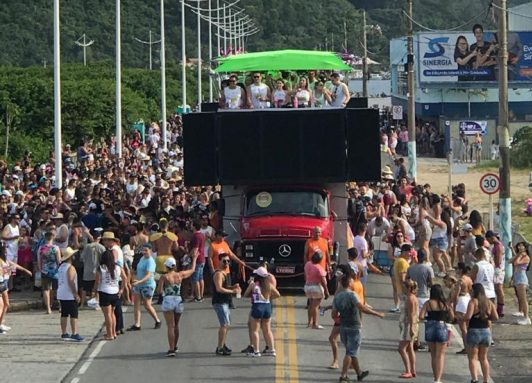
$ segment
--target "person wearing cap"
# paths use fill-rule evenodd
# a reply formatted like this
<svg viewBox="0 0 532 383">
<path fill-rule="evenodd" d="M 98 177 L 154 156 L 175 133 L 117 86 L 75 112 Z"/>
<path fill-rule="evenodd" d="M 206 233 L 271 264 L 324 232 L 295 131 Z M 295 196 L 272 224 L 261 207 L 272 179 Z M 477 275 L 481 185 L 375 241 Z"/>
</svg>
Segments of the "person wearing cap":
<svg viewBox="0 0 532 383">
<path fill-rule="evenodd" d="M 252 305 L 250 316 L 251 320 L 250 333 L 252 334 L 251 341 L 252 349 L 246 354 L 251 357 L 257 357 L 261 356 L 259 345 L 260 336 L 259 335 L 259 329 L 262 329 L 263 336 L 265 340 L 266 346 L 265 355 L 272 356 L 276 356 L 273 335 L 271 327 L 272 308 L 272 304 L 271 300 L 278 298 L 280 294 L 275 285 L 272 283 L 267 269 L 262 266 L 253 271 L 253 276 L 249 279 L 249 284 L 244 294 L 244 297 L 251 297 Z"/>
<path fill-rule="evenodd" d="M 77 273 L 72 264 L 72 256 L 78 251 L 68 247 L 61 250 L 61 264 L 58 270 L 58 282 L 57 297 L 60 303 L 61 309 L 61 317 L 60 322 L 62 335 L 61 336 L 62 340 L 84 341 L 83 337 L 79 335 L 77 326 L 78 318 L 78 304 L 81 298 L 78 294 Z M 71 335 L 67 333 L 67 321 L 70 316 Z"/>
<path fill-rule="evenodd" d="M 332 87 L 331 88 L 331 100 L 332 98 L 331 106 L 336 107 L 345 108 L 350 99 L 350 95 L 349 90 L 346 84 L 342 82 L 341 83 L 340 74 L 335 72 L 331 76 Z"/>
<path fill-rule="evenodd" d="M 175 234 L 168 230 L 168 220 L 162 217 L 159 221 L 159 226 L 160 230 L 150 236 L 150 242 L 152 245 L 152 250 L 156 257 L 156 272 L 159 274 L 163 274 L 167 271 L 164 263 L 168 258 L 172 257 L 172 254 L 178 251 L 179 247 L 178 242 L 178 238 Z"/>
<path fill-rule="evenodd" d="M 505 274 L 504 264 L 505 254 L 505 250 L 504 246 L 500 240 L 497 236 L 492 230 L 488 230 L 485 237 L 491 246 L 492 257 L 494 264 L 494 283 L 495 291 L 497 299 L 497 313 L 501 318 L 504 317 L 504 311 L 505 299 L 503 286 L 504 282 Z"/>
<path fill-rule="evenodd" d="M 65 249 L 68 245 L 69 235 L 69 230 L 68 226 L 64 221 L 64 217 L 62 213 L 58 212 L 52 216 L 52 219 L 57 226 L 56 232 L 56 236 L 54 239 L 55 244 L 61 249 Z"/>
<path fill-rule="evenodd" d="M 158 294 L 163 295 L 162 308 L 168 329 L 167 334 L 169 347 L 166 356 L 170 357 L 174 357 L 178 350 L 177 344 L 179 340 L 179 323 L 184 307 L 181 295 L 181 287 L 183 280 L 188 279 L 195 271 L 196 263 L 198 256 L 198 252 L 192 254 L 192 267 L 187 270 L 176 271 L 177 265 L 175 258 L 168 258 L 165 262 L 165 266 L 167 271 L 159 280 L 157 287 Z"/>
<path fill-rule="evenodd" d="M 468 223 L 463 226 L 463 231 L 465 235 L 465 239 L 463 241 L 463 245 L 459 254 L 459 260 L 469 267 L 473 267 L 474 263 L 475 263 L 475 259 L 474 255 L 477 249 L 476 241 L 475 240 L 475 236 L 473 233 L 473 228 L 471 224 Z"/>
<path fill-rule="evenodd" d="M 238 258 L 230 248 L 228 244 L 224 238 L 228 235 L 222 230 L 216 230 L 215 235 L 210 247 L 209 252 L 208 261 L 210 270 L 214 273 L 218 269 L 220 265 L 220 256 L 225 253 L 231 260 L 236 262 L 243 266 L 245 266 L 244 262 Z M 228 263 L 225 268 L 226 272 L 229 272 L 230 267 Z"/>
<path fill-rule="evenodd" d="M 152 304 L 152 300 L 156 285 L 154 277 L 156 269 L 156 263 L 152 256 L 152 245 L 148 243 L 143 246 L 143 256 L 139 261 L 136 268 L 136 279 L 132 282 L 134 299 L 134 324 L 127 329 L 127 331 L 137 331 L 141 329 L 141 301 L 149 315 L 155 320 L 155 329 L 159 329 L 161 327 L 161 323 Z M 171 259 L 172 257 L 166 258 Z"/>
<path fill-rule="evenodd" d="M 80 307 L 84 307 L 87 300 L 87 294 L 90 300 L 93 296 L 94 287 L 97 269 L 100 263 L 101 256 L 105 251 L 105 247 L 100 242 L 103 229 L 98 228 L 93 231 L 92 237 L 94 241 L 83 247 L 80 258 L 83 265 L 83 272 L 82 281 L 83 287 L 81 297 Z"/>
</svg>

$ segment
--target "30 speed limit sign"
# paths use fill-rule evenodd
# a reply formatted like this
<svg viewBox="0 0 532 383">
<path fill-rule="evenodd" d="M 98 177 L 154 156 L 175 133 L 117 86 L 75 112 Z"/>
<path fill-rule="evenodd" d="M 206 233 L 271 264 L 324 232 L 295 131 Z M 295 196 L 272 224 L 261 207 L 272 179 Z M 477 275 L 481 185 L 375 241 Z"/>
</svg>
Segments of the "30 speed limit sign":
<svg viewBox="0 0 532 383">
<path fill-rule="evenodd" d="M 500 188 L 500 181 L 499 176 L 493 173 L 487 173 L 482 176 L 480 180 L 480 188 L 484 193 L 489 195 L 494 194 L 498 192 Z"/>
</svg>

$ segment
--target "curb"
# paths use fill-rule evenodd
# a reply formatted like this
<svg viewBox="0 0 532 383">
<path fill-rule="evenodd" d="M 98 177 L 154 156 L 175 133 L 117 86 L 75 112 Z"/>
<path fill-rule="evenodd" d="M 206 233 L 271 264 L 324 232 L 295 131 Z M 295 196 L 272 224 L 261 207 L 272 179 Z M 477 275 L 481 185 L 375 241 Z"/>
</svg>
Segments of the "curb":
<svg viewBox="0 0 532 383">
<path fill-rule="evenodd" d="M 27 311 L 33 309 L 41 309 L 43 308 L 43 304 L 41 299 L 35 300 L 37 299 L 31 299 L 23 300 L 25 299 L 21 300 L 11 300 L 10 302 L 10 306 L 7 312 L 9 313 L 14 312 Z"/>
</svg>

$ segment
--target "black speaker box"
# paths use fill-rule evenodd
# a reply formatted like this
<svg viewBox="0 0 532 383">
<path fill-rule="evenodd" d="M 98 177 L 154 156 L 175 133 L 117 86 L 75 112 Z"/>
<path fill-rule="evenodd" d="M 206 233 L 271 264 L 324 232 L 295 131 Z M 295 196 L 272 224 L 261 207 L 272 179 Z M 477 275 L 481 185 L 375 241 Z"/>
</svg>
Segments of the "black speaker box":
<svg viewBox="0 0 532 383">
<path fill-rule="evenodd" d="M 346 106 L 346 108 L 350 109 L 359 108 L 367 108 L 369 107 L 368 102 L 368 98 L 366 97 L 351 97 Z"/>
<path fill-rule="evenodd" d="M 347 133 L 348 181 L 355 181 L 377 182 L 381 180 L 380 144 L 379 123 L 379 111 L 376 109 L 346 109 L 347 117 Z"/>
<path fill-rule="evenodd" d="M 216 134 L 216 113 L 190 113 L 184 115 L 183 120 L 184 173 L 184 182 L 187 186 L 202 185 L 213 185 L 218 183 L 217 155 Z"/>
</svg>

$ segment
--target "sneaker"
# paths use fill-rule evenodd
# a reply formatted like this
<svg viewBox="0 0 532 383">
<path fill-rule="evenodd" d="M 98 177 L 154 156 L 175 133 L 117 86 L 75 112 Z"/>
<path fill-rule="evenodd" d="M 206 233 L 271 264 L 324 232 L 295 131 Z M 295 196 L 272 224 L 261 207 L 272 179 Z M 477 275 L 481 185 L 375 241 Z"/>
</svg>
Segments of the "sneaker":
<svg viewBox="0 0 532 383">
<path fill-rule="evenodd" d="M 232 353 L 232 349 L 228 348 L 224 343 L 224 346 L 222 348 L 227 352 Z"/>
<path fill-rule="evenodd" d="M 246 356 L 251 357 L 261 357 L 261 353 L 259 352 L 251 352 L 246 354 L 248 355 Z"/>
<path fill-rule="evenodd" d="M 174 352 L 177 353 L 179 352 L 179 348 L 177 346 L 174 348 Z"/>
<path fill-rule="evenodd" d="M 352 383 L 353 381 L 346 376 L 344 377 L 340 377 L 339 380 L 340 383 Z"/>
<path fill-rule="evenodd" d="M 366 377 L 369 375 L 369 371 L 365 370 L 367 371 L 361 371 L 363 372 L 359 375 L 357 375 L 357 381 L 361 381 Z"/>
<path fill-rule="evenodd" d="M 175 357 L 176 355 L 176 351 L 174 350 L 168 350 L 166 354 L 166 357 Z"/>
<path fill-rule="evenodd" d="M 204 300 L 203 298 L 195 297 L 193 301 L 197 303 L 200 303 L 204 301 Z"/>
<path fill-rule="evenodd" d="M 391 313 L 400 313 L 401 309 L 400 311 L 400 308 L 396 307 L 393 308 L 388 311 Z"/>
<path fill-rule="evenodd" d="M 139 326 L 133 325 L 129 327 L 129 329 L 128 327 L 126 331 L 140 331 L 141 329 L 141 327 Z"/>
<path fill-rule="evenodd" d="M 11 328 L 11 327 L 2 324 L 1 326 L 0 324 L 0 330 L 2 330 L 6 332 L 12 329 Z"/>
<path fill-rule="evenodd" d="M 437 276 L 441 278 L 444 278 L 447 274 L 444 272 L 440 272 L 436 274 L 438 275 Z"/>
<path fill-rule="evenodd" d="M 156 321 L 155 324 L 154 329 L 160 329 L 161 327 L 161 321 Z"/>
<path fill-rule="evenodd" d="M 250 352 L 253 352 L 254 350 L 252 346 L 250 345 L 249 344 L 246 348 L 241 350 L 241 353 L 245 353 L 246 354 Z"/>
<path fill-rule="evenodd" d="M 71 340 L 79 342 L 83 341 L 85 338 L 78 334 L 74 334 L 71 336 Z"/>
<path fill-rule="evenodd" d="M 61 339 L 64 341 L 68 341 L 72 340 L 70 334 L 66 333 L 61 335 Z"/>
<path fill-rule="evenodd" d="M 519 319 L 516 321 L 516 324 L 521 325 L 531 325 L 531 319 L 528 317 L 524 317 Z"/>
<path fill-rule="evenodd" d="M 513 318 L 514 317 L 523 318 L 524 316 L 523 312 L 514 312 L 516 313 L 512 313 Z"/>
<path fill-rule="evenodd" d="M 266 356 L 274 356 L 275 358 L 276 354 L 276 351 L 274 350 L 270 350 L 268 349 L 264 351 L 263 352 L 262 354 Z"/>
<path fill-rule="evenodd" d="M 216 348 L 216 352 L 215 350 L 216 355 L 228 356 L 231 355 L 231 352 L 226 351 L 224 348 Z"/>
<path fill-rule="evenodd" d="M 7 335 L 7 332 L 1 329 L 0 330 L 0 335 Z"/>
<path fill-rule="evenodd" d="M 267 346 L 266 345 L 262 352 L 264 354 L 268 352 L 269 351 L 269 347 Z"/>
</svg>

